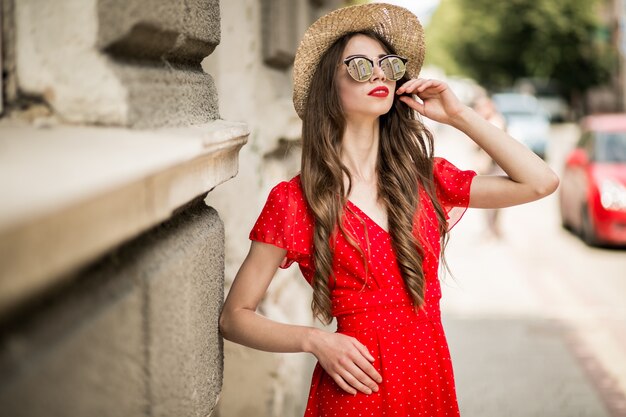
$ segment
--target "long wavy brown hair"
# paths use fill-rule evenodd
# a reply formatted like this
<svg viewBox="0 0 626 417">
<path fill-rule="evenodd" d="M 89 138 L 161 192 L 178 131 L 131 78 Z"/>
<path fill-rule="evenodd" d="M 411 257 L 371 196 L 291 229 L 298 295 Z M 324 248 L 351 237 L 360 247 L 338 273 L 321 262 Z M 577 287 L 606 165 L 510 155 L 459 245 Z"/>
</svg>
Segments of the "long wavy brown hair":
<svg viewBox="0 0 626 417">
<path fill-rule="evenodd" d="M 397 53 L 384 38 L 371 31 L 360 31 L 347 34 L 338 39 L 325 53 L 320 60 L 311 82 L 303 119 L 302 140 L 301 182 L 304 194 L 315 220 L 314 233 L 314 266 L 312 313 L 327 325 L 332 321 L 331 304 L 333 249 L 331 245 L 338 231 L 344 235 L 350 244 L 356 248 L 363 257 L 367 273 L 367 260 L 355 237 L 344 228 L 342 217 L 351 188 L 352 178 L 348 168 L 341 162 L 340 154 L 346 121 L 342 108 L 336 78 L 336 71 L 347 43 L 351 37 L 357 34 L 363 34 L 379 41 L 387 53 Z M 448 236 L 444 212 L 436 197 L 433 179 L 433 137 L 413 110 L 399 100 L 396 94 L 389 113 L 379 116 L 379 146 L 376 168 L 378 196 L 382 201 L 387 212 L 389 233 L 403 279 L 416 308 L 420 308 L 424 304 L 425 278 L 422 264 L 424 252 L 419 241 L 412 232 L 419 200 L 418 187 L 422 186 L 433 202 L 439 223 L 438 227 L 445 246 Z M 396 89 L 410 79 L 406 75 L 396 83 Z M 348 179 L 348 190 L 344 186 L 344 173 Z"/>
</svg>

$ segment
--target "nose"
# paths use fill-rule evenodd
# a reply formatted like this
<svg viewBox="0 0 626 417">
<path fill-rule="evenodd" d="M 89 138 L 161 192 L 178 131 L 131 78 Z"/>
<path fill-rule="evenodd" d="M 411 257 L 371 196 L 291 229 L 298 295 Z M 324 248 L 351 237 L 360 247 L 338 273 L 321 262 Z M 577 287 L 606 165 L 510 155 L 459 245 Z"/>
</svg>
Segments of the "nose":
<svg viewBox="0 0 626 417">
<path fill-rule="evenodd" d="M 386 77 L 378 61 L 376 61 L 373 69 L 373 73 L 371 78 L 370 81 L 379 80 L 384 81 L 382 82 L 386 81 Z"/>
</svg>

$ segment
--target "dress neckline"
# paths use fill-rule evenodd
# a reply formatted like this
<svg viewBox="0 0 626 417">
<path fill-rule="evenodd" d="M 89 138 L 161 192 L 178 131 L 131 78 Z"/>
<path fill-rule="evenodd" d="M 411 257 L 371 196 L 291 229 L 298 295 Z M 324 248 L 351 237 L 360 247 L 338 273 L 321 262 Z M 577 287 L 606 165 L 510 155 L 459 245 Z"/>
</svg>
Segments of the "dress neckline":
<svg viewBox="0 0 626 417">
<path fill-rule="evenodd" d="M 357 210 L 359 212 L 367 219 L 377 227 L 383 232 L 388 235 L 389 235 L 389 231 L 388 231 L 381 226 L 372 218 L 365 212 L 354 203 L 351 200 L 347 199 L 347 203 Z"/>
<path fill-rule="evenodd" d="M 381 226 L 363 210 L 349 199 L 346 199 L 347 202 L 351 207 L 355 209 L 361 214 L 370 222 L 376 227 L 384 233 L 385 235 L 390 236 L 389 231 L 385 229 Z M 301 182 L 301 173 L 299 173 L 293 177 L 292 180 L 296 180 L 299 189 L 302 193 Z"/>
</svg>

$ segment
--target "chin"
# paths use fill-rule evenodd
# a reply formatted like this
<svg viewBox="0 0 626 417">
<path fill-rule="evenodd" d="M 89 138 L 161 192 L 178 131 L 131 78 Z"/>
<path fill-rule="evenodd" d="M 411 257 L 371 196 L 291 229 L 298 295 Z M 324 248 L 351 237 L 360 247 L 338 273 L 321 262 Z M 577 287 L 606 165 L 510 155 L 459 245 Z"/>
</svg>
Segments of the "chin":
<svg viewBox="0 0 626 417">
<path fill-rule="evenodd" d="M 366 107 L 362 107 L 356 108 L 346 109 L 346 116 L 355 115 L 359 115 L 362 117 L 370 117 L 375 118 L 388 113 L 393 105 L 393 101 L 388 103 L 381 103 L 374 105 L 370 105 Z"/>
<path fill-rule="evenodd" d="M 390 102 L 390 103 L 378 106 L 374 108 L 372 108 L 372 112 L 376 114 L 376 116 L 379 116 L 387 114 L 391 109 L 394 102 Z"/>
</svg>

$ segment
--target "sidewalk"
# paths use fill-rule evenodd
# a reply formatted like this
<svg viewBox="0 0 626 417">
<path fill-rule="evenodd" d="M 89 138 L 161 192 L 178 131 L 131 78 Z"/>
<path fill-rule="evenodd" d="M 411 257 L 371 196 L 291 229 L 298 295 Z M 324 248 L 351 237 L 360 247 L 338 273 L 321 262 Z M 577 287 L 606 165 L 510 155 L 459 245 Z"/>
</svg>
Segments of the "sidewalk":
<svg viewBox="0 0 626 417">
<path fill-rule="evenodd" d="M 546 320 L 502 318 L 472 318 L 448 317 L 443 319 L 453 360 L 461 417 L 610 417 L 597 391 L 586 374 L 579 359 L 575 357 L 567 340 L 567 330 L 556 323 Z"/>
</svg>

